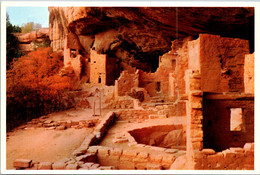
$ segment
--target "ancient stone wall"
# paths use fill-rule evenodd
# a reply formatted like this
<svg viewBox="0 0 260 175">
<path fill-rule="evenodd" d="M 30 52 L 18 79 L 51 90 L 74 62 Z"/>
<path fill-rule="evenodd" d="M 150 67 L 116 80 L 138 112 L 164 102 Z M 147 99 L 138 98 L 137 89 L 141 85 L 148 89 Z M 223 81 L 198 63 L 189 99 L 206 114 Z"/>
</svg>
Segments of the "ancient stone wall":
<svg viewBox="0 0 260 175">
<path fill-rule="evenodd" d="M 198 160 L 195 164 L 195 169 L 212 170 L 253 170 L 254 168 L 254 143 L 247 143 L 242 147 L 232 147 L 221 152 L 215 152 L 214 150 L 210 149 L 204 149 L 201 151 L 195 151 L 195 154 L 198 159 L 196 160 Z"/>
<path fill-rule="evenodd" d="M 217 151 L 221 151 L 228 148 L 233 147 L 242 147 L 245 143 L 250 142 L 254 142 L 254 97 L 251 95 L 229 94 L 204 94 L 203 101 L 203 129 L 204 137 L 203 135 L 204 148 L 211 148 Z M 242 113 L 241 115 L 242 121 L 232 120 L 232 109 L 241 109 Z M 236 128 L 232 130 L 232 126 L 238 122 L 241 124 L 237 126 L 237 130 Z"/>
<path fill-rule="evenodd" d="M 98 54 L 95 50 L 91 50 L 90 57 L 90 83 L 99 84 L 107 85 L 106 84 L 106 69 L 107 59 L 107 55 L 103 54 Z"/>
<path fill-rule="evenodd" d="M 102 120 L 95 129 L 93 134 L 86 136 L 86 137 L 80 147 L 73 151 L 72 155 L 75 156 L 79 156 L 85 154 L 87 151 L 89 146 L 96 144 L 98 144 L 104 136 L 113 123 L 114 123 L 115 119 L 115 113 L 111 111 L 112 112 L 108 112 Z"/>
<path fill-rule="evenodd" d="M 139 83 L 139 74 L 137 70 L 137 72 L 133 74 L 129 74 L 127 71 L 123 71 L 121 74 L 121 75 L 115 83 L 115 97 L 117 98 L 119 96 L 124 96 L 131 92 L 131 88 L 136 87 L 138 87 Z"/>
<path fill-rule="evenodd" d="M 159 57 L 159 67 L 171 68 L 171 69 L 175 68 L 176 64 L 175 58 L 176 60 L 176 55 L 174 53 L 170 52 L 167 53 Z"/>
<path fill-rule="evenodd" d="M 244 78 L 244 56 L 249 53 L 249 45 L 247 40 L 238 39 L 221 37 L 217 35 L 200 34 L 198 40 L 193 42 L 192 47 L 194 50 L 193 52 L 189 52 L 190 56 L 189 66 L 196 67 L 200 66 L 201 78 L 202 90 L 205 92 L 244 92 L 243 76 Z M 199 65 L 190 59 L 195 59 L 191 55 L 199 56 Z M 199 54 L 197 53 L 199 48 Z"/>
<path fill-rule="evenodd" d="M 166 116 L 165 115 L 161 115 L 159 116 L 157 112 L 159 111 L 151 110 L 121 110 L 117 112 L 116 111 L 116 116 L 118 119 L 119 120 L 131 120 L 135 119 L 138 120 L 153 118 L 151 119 L 160 118 L 166 118 Z"/>
<path fill-rule="evenodd" d="M 196 39 L 198 40 L 195 40 L 188 42 L 188 68 L 194 70 L 200 70 L 200 53 L 201 55 L 200 50 L 200 38 Z"/>
<path fill-rule="evenodd" d="M 156 96 L 163 95 L 167 96 L 170 94 L 169 91 L 169 74 L 173 72 L 173 68 L 159 67 L 155 73 L 149 73 L 141 71 L 139 71 L 139 87 L 145 88 L 150 96 Z"/>
<path fill-rule="evenodd" d="M 90 57 L 89 61 L 91 61 L 88 63 L 90 68 L 90 83 L 97 84 L 109 85 L 113 85 L 115 80 L 119 75 L 119 67 L 120 67 L 117 61 L 111 58 L 108 58 L 108 55 L 104 54 L 100 54 L 95 51 L 96 50 L 91 49 L 90 53 Z"/>
<path fill-rule="evenodd" d="M 187 70 L 185 73 L 186 89 L 186 93 L 188 97 L 186 104 L 186 113 L 187 117 L 186 121 L 187 125 L 187 139 L 186 143 L 187 145 L 187 149 L 186 153 L 188 161 L 186 166 L 192 169 L 194 168 L 194 160 L 195 162 L 197 158 L 198 157 L 194 156 L 194 151 L 198 151 L 202 150 L 203 146 L 203 140 L 202 119 L 203 119 L 202 112 L 202 97 L 203 93 L 201 90 L 201 76 L 198 70 L 197 71 L 193 70 Z"/>
<path fill-rule="evenodd" d="M 158 148 L 159 152 L 153 151 L 136 151 L 125 149 L 100 146 L 96 146 L 96 147 L 91 148 L 90 152 L 97 152 L 97 159 L 100 164 L 107 166 L 114 166 L 120 169 L 127 170 L 156 170 L 169 169 L 170 165 L 173 163 L 176 158 L 173 154 L 167 153 L 165 148 Z M 147 149 L 151 148 L 151 146 L 147 146 Z"/>
<path fill-rule="evenodd" d="M 125 96 L 123 97 L 119 97 L 115 100 L 111 100 L 107 106 L 107 108 L 114 109 L 130 109 L 134 108 L 134 99 L 130 97 Z"/>
<path fill-rule="evenodd" d="M 244 73 L 244 81 L 245 93 L 249 93 L 254 94 L 254 53 L 252 54 L 245 55 Z"/>
<path fill-rule="evenodd" d="M 176 65 L 175 72 L 176 78 L 175 83 L 176 99 L 180 98 L 181 95 L 185 94 L 185 72 L 188 68 L 189 53 L 188 46 L 189 41 L 193 38 L 190 37 L 186 37 L 188 38 L 185 38 L 181 41 L 175 41 L 178 43 L 175 43 L 176 51 L 177 54 L 176 59 Z M 196 58 L 191 58 L 194 59 Z"/>
</svg>

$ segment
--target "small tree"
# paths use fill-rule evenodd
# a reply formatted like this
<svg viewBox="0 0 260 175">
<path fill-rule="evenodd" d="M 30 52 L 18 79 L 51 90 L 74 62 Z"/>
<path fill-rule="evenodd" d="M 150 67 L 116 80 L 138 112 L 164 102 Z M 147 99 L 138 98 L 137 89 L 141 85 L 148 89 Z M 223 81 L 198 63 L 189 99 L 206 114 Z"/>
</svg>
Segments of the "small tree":
<svg viewBox="0 0 260 175">
<path fill-rule="evenodd" d="M 21 56 L 21 53 L 19 49 L 18 48 L 19 42 L 16 36 L 13 35 L 13 33 L 17 33 L 21 32 L 21 28 L 19 26 L 13 25 L 12 25 L 10 21 L 9 16 L 10 15 L 6 14 L 6 38 L 7 36 L 6 45 L 6 54 L 7 64 L 7 68 L 9 68 L 9 64 L 13 61 L 14 58 L 17 58 Z"/>
<path fill-rule="evenodd" d="M 29 22 L 27 23 L 22 25 L 21 29 L 22 31 L 22 33 L 27 33 L 33 31 L 40 30 L 38 29 L 42 28 L 42 25 L 38 23 L 35 24 L 34 22 Z"/>
</svg>

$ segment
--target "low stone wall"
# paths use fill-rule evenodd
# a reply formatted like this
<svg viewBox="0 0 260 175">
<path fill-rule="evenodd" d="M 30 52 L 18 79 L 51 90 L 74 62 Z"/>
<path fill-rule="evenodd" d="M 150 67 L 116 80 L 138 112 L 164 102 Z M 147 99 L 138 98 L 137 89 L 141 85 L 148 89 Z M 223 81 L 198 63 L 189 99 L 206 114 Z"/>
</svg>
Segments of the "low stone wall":
<svg viewBox="0 0 260 175">
<path fill-rule="evenodd" d="M 106 115 L 95 129 L 93 133 L 93 134 L 88 135 L 84 140 L 80 147 L 75 150 L 72 154 L 72 156 L 77 156 L 82 155 L 86 153 L 89 146 L 95 144 L 99 143 L 109 128 L 114 122 L 115 118 L 115 114 L 114 112 L 110 112 L 106 114 Z"/>
<path fill-rule="evenodd" d="M 176 158 L 174 154 L 173 155 L 174 151 L 170 152 L 169 149 L 154 147 L 154 151 L 155 152 L 138 151 L 134 151 L 130 149 L 114 148 L 110 147 L 98 146 L 92 146 L 88 148 L 88 153 L 97 154 L 97 159 L 100 164 L 107 166 L 113 166 L 119 169 L 123 169 L 134 170 L 134 169 L 141 170 L 157 170 L 168 169 L 175 160 Z M 136 146 L 146 146 L 141 144 L 140 144 L 136 144 Z M 151 145 L 146 147 L 152 149 Z M 169 151 L 167 154 L 167 150 Z M 184 152 L 183 150 L 183 154 L 185 154 Z M 150 149 L 145 149 L 148 150 Z"/>
<path fill-rule="evenodd" d="M 95 118 L 97 119 L 83 120 L 75 121 L 71 120 L 63 121 L 43 120 L 35 119 L 31 119 L 33 120 L 26 123 L 31 127 L 23 128 L 25 129 L 38 128 L 43 127 L 47 130 L 55 130 L 53 129 L 59 130 L 63 130 L 69 128 L 81 129 L 84 127 L 92 127 L 98 124 L 99 123 L 99 119 Z"/>
<path fill-rule="evenodd" d="M 134 99 L 129 97 L 128 99 L 127 97 L 121 98 L 120 97 L 116 100 L 111 102 L 107 105 L 107 108 L 116 109 L 133 109 L 134 107 Z"/>
<path fill-rule="evenodd" d="M 213 170 L 254 170 L 254 143 L 246 143 L 244 147 L 243 148 L 239 147 L 232 147 L 221 152 L 217 152 L 217 154 L 214 150 L 210 149 L 204 149 L 201 151 L 197 151 L 193 152 L 198 155 L 196 155 L 197 159 L 195 159 L 195 169 Z"/>
<path fill-rule="evenodd" d="M 116 168 L 112 166 L 102 166 L 98 163 L 97 162 L 97 158 L 96 154 L 87 153 L 87 154 L 80 156 L 76 158 L 64 158 L 56 162 L 37 162 L 27 159 L 16 159 L 14 162 L 14 168 L 20 170 L 112 170 Z"/>
<path fill-rule="evenodd" d="M 139 119 L 160 118 L 159 114 L 158 116 L 158 111 L 156 110 L 121 110 L 117 112 L 116 111 L 116 116 L 118 120 L 125 120 L 134 119 L 138 120 Z M 166 116 L 162 115 L 161 116 L 162 118 L 166 118 Z M 154 117 L 149 117 L 152 116 Z"/>
</svg>

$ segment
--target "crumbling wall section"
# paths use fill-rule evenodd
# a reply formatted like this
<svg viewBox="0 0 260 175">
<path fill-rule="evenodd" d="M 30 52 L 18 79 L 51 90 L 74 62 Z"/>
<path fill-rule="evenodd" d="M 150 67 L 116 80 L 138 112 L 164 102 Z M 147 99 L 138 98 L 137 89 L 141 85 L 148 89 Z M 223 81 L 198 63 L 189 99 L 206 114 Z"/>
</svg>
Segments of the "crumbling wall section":
<svg viewBox="0 0 260 175">
<path fill-rule="evenodd" d="M 244 73 L 244 81 L 245 93 L 249 93 L 254 94 L 254 53 L 252 54 L 245 55 Z"/>
<path fill-rule="evenodd" d="M 123 71 L 121 74 L 121 75 L 117 81 L 116 79 L 115 86 L 115 97 L 117 98 L 119 96 L 124 96 L 131 92 L 131 89 L 135 87 L 138 87 L 139 83 L 139 74 L 137 70 L 134 74 L 129 74 L 128 71 Z"/>
<path fill-rule="evenodd" d="M 211 170 L 254 170 L 254 143 L 247 143 L 242 147 L 232 147 L 221 152 L 215 152 L 214 150 L 210 149 L 204 149 L 201 151 L 195 151 L 196 156 L 199 160 L 200 161 L 196 163 L 196 169 Z"/>
<path fill-rule="evenodd" d="M 155 73 L 150 73 L 144 72 L 140 70 L 139 73 L 139 87 L 145 88 L 150 96 L 154 96 L 163 95 L 167 96 L 170 94 L 169 91 L 169 73 L 173 73 L 173 69 L 171 68 L 163 67 L 159 67 Z"/>
<path fill-rule="evenodd" d="M 181 95 L 185 94 L 185 72 L 188 68 L 188 64 L 189 64 L 188 60 L 189 56 L 189 46 L 188 44 L 191 39 L 192 41 L 192 37 L 186 37 L 188 38 L 184 38 L 182 41 L 178 41 L 175 44 L 177 48 L 176 53 L 176 65 L 175 72 L 176 78 L 175 83 L 176 99 L 180 98 Z M 192 58 L 193 60 L 196 58 Z M 193 69 L 192 67 L 191 69 Z M 196 70 L 195 68 L 194 70 Z"/>
</svg>

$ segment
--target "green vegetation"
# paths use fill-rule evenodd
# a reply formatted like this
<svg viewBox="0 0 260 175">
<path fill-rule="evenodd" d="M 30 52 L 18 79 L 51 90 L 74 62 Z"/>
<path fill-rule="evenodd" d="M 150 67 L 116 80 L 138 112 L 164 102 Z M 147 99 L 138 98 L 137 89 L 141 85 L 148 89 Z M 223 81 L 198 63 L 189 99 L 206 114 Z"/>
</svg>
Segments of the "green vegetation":
<svg viewBox="0 0 260 175">
<path fill-rule="evenodd" d="M 13 25 L 11 23 L 9 19 L 9 15 L 7 13 L 6 18 L 6 38 L 7 36 L 6 45 L 6 50 L 7 68 L 8 68 L 10 64 L 13 60 L 15 58 L 17 58 L 21 56 L 22 55 L 18 48 L 19 42 L 16 36 L 13 35 L 13 33 L 17 33 L 21 32 L 21 28 L 19 26 Z"/>
</svg>

